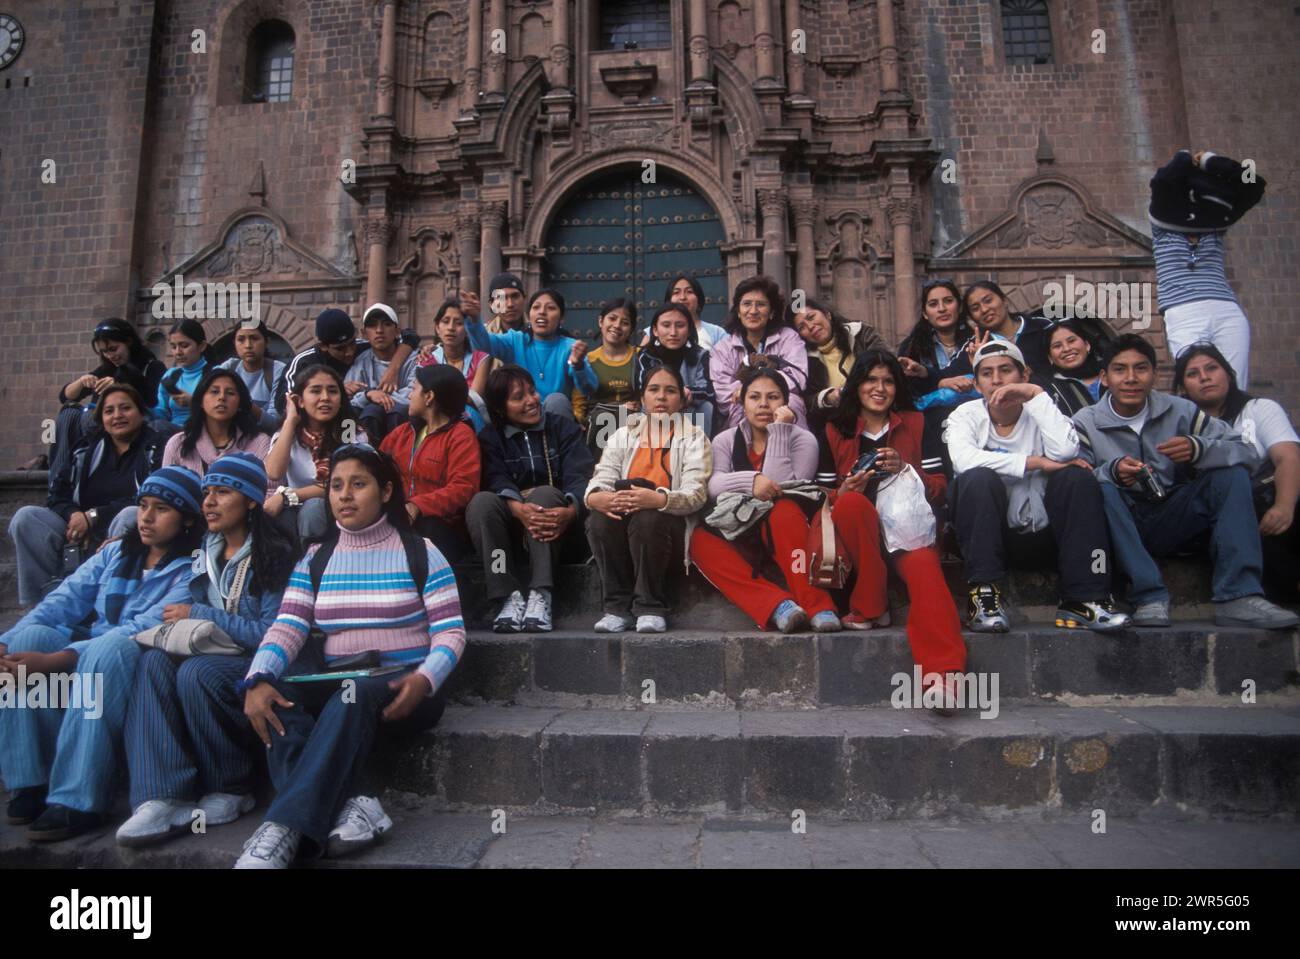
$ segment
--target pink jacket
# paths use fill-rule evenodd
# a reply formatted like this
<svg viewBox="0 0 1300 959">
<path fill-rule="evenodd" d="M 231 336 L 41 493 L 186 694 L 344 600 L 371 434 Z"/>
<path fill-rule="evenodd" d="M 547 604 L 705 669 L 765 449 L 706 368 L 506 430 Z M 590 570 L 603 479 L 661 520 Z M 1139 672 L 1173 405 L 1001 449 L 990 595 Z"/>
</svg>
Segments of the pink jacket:
<svg viewBox="0 0 1300 959">
<path fill-rule="evenodd" d="M 794 480 L 813 480 L 816 476 L 820 453 L 819 441 L 811 432 L 794 424 L 775 423 L 769 426 L 762 473 L 770 479 L 779 483 Z M 709 479 L 708 490 L 710 497 L 715 499 L 725 492 L 752 493 L 754 479 L 757 473 L 748 466 L 743 470 L 736 469 L 733 463 L 733 455 L 737 434 L 743 435 L 747 446 L 752 444 L 752 427 L 745 421 L 735 428 L 723 430 L 713 440 L 713 471 Z"/>
<path fill-rule="evenodd" d="M 741 337 L 734 333 L 715 344 L 710 354 L 710 370 L 718 409 L 725 415 L 728 426 L 738 426 L 744 418 L 741 403 L 732 402 L 732 395 L 738 384 L 738 373 L 746 363 L 748 352 Z M 762 352 L 784 361 L 780 368 L 790 390 L 789 406 L 796 415 L 797 426 L 808 427 L 803 396 L 808 380 L 808 363 L 806 346 L 796 331 L 789 327 L 783 327 L 764 340 Z"/>
</svg>

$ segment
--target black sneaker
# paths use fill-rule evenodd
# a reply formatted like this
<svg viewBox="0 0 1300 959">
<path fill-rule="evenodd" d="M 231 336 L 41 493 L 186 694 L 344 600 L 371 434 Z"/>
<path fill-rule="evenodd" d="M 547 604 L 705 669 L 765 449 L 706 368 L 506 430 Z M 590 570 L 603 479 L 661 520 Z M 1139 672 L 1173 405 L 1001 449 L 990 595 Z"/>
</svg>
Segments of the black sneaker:
<svg viewBox="0 0 1300 959">
<path fill-rule="evenodd" d="M 14 790 L 7 805 L 7 823 L 15 825 L 25 825 L 33 822 L 46 810 L 47 785 L 41 785 Z"/>
<path fill-rule="evenodd" d="M 1001 593 L 997 586 L 991 584 L 975 585 L 969 590 L 967 609 L 967 625 L 972 631 L 981 632 L 1006 633 L 1010 628 L 1010 621 L 1002 601 Z"/>
<path fill-rule="evenodd" d="M 1084 601 L 1062 601 L 1056 613 L 1055 624 L 1058 628 L 1075 629 L 1087 629 L 1100 632 L 1107 632 L 1127 628 L 1130 624 L 1130 617 L 1116 608 L 1113 602 L 1109 599 L 1100 602 Z"/>
<path fill-rule="evenodd" d="M 100 827 L 105 823 L 105 816 L 101 814 L 83 812 L 59 805 L 50 805 L 29 827 L 26 834 L 28 840 L 38 842 L 51 842 L 65 840 Z"/>
</svg>

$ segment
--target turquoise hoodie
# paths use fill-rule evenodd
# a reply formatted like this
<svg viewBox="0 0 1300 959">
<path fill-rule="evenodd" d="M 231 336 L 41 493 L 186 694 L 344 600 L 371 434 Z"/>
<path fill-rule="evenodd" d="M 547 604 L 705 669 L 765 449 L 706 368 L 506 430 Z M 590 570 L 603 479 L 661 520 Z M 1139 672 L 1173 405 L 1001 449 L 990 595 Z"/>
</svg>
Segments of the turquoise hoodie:
<svg viewBox="0 0 1300 959">
<path fill-rule="evenodd" d="M 190 408 L 176 405 L 164 384 L 171 383 L 182 391 L 192 395 L 208 367 L 208 361 L 202 356 L 198 362 L 190 366 L 179 368 L 173 367 L 164 374 L 158 387 L 157 404 L 151 412 L 156 419 L 169 421 L 179 426 L 183 426 L 189 418 Z M 178 377 L 176 370 L 181 370 Z"/>
</svg>

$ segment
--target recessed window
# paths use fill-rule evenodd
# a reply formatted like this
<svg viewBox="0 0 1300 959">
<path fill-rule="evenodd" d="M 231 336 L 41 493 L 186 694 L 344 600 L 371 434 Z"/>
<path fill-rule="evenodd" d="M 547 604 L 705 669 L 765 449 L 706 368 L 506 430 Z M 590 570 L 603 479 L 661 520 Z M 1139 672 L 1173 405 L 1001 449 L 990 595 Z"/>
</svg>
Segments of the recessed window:
<svg viewBox="0 0 1300 959">
<path fill-rule="evenodd" d="M 1046 0 L 1001 0 L 1002 27 L 1006 62 L 1010 64 L 1048 64 L 1052 62 L 1052 46 L 1049 10 Z"/>
<path fill-rule="evenodd" d="M 283 21 L 264 21 L 256 27 L 250 37 L 247 75 L 249 88 L 247 100 L 251 102 L 283 102 L 291 99 L 295 36 L 291 27 Z"/>
<path fill-rule="evenodd" d="M 667 48 L 671 46 L 670 0 L 632 0 L 632 2 L 600 3 L 600 48 L 607 50 Z"/>
</svg>

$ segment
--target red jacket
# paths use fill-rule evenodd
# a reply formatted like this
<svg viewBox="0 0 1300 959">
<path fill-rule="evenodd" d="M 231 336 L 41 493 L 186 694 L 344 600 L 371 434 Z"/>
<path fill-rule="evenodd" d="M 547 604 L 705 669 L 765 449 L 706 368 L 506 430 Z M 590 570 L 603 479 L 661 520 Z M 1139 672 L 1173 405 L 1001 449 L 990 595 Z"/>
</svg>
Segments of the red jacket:
<svg viewBox="0 0 1300 959">
<path fill-rule="evenodd" d="M 423 516 L 433 516 L 456 526 L 463 525 L 463 513 L 472 498 L 480 489 L 480 448 L 472 427 L 462 420 L 446 425 L 427 436 L 422 444 L 415 450 L 416 431 L 409 421 L 388 434 L 381 445 L 382 450 L 394 458 L 400 470 L 407 499 L 417 507 Z"/>
<path fill-rule="evenodd" d="M 924 417 L 920 412 L 891 412 L 888 431 L 880 444 L 897 450 L 903 461 L 914 468 L 924 483 L 927 498 L 933 507 L 941 505 L 945 498 L 947 481 L 944 474 L 927 472 L 922 469 L 922 441 L 924 430 Z M 833 423 L 827 423 L 824 432 L 825 449 L 831 461 L 823 467 L 824 476 L 818 476 L 823 483 L 829 483 L 831 467 L 834 471 L 834 489 L 838 489 L 860 456 L 858 438 L 866 426 L 860 417 L 853 436 L 845 437 Z"/>
</svg>

